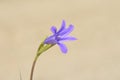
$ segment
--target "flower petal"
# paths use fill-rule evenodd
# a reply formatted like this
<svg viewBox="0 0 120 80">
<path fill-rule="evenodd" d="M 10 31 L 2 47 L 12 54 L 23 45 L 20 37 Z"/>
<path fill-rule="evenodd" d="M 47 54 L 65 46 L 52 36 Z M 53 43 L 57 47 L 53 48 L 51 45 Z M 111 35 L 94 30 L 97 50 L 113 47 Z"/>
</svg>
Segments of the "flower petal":
<svg viewBox="0 0 120 80">
<path fill-rule="evenodd" d="M 58 34 L 61 36 L 65 36 L 72 32 L 74 28 L 74 26 L 72 25 L 68 25 L 70 26 L 66 29 L 65 29 L 60 33 Z"/>
<path fill-rule="evenodd" d="M 63 19 L 61 27 L 58 32 L 59 33 L 65 29 L 66 24 L 64 20 Z"/>
<path fill-rule="evenodd" d="M 78 40 L 74 37 L 68 36 L 70 37 L 64 37 L 58 40 L 61 41 L 67 41 L 74 40 Z"/>
<path fill-rule="evenodd" d="M 44 42 L 46 44 L 54 44 L 58 43 L 56 39 L 55 40 L 55 36 L 51 36 L 47 38 L 46 38 Z"/>
<path fill-rule="evenodd" d="M 54 35 L 57 31 L 56 27 L 54 26 L 53 27 L 52 25 L 51 30 Z"/>
<path fill-rule="evenodd" d="M 60 48 L 63 53 L 67 53 L 67 46 L 66 48 L 65 44 L 61 43 L 58 43 L 58 44 Z"/>
</svg>

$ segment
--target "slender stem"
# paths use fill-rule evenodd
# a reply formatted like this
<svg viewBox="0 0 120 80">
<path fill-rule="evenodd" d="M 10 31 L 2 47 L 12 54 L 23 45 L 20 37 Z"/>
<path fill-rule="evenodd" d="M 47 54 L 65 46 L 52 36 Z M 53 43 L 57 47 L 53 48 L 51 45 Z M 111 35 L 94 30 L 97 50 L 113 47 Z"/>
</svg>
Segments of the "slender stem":
<svg viewBox="0 0 120 80">
<path fill-rule="evenodd" d="M 36 62 L 38 58 L 38 56 L 36 56 L 33 62 L 31 70 L 30 79 L 31 80 L 33 80 L 33 74 Z"/>
<path fill-rule="evenodd" d="M 33 62 L 31 70 L 30 79 L 31 80 L 33 80 L 33 76 L 34 70 L 36 63 L 37 60 L 41 53 L 42 53 L 47 50 L 53 46 L 55 45 L 50 45 L 42 46 L 45 44 L 41 44 L 39 48 L 38 49 L 37 55 L 36 56 Z"/>
</svg>

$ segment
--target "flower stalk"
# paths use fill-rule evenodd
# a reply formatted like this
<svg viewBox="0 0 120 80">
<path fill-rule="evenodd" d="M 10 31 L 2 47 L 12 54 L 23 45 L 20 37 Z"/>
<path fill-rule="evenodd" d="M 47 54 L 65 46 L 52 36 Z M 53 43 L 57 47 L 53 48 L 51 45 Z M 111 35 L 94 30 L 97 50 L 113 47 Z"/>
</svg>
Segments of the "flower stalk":
<svg viewBox="0 0 120 80">
<path fill-rule="evenodd" d="M 33 62 L 31 70 L 30 79 L 31 80 L 33 80 L 33 75 L 36 62 L 38 58 L 37 56 L 36 56 Z"/>
<path fill-rule="evenodd" d="M 34 70 L 38 57 L 44 52 L 53 46 L 55 46 L 50 44 L 45 44 L 42 42 L 39 47 L 36 55 L 33 62 L 30 75 L 30 80 L 33 80 L 33 76 Z"/>
</svg>

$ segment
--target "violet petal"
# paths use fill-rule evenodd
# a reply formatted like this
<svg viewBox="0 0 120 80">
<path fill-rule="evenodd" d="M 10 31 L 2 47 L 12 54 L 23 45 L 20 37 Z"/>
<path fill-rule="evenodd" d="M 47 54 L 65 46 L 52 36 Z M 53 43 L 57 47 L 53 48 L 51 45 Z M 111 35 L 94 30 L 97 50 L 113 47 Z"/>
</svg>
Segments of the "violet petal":
<svg viewBox="0 0 120 80">
<path fill-rule="evenodd" d="M 67 53 L 67 46 L 66 48 L 65 44 L 61 43 L 58 43 L 58 44 L 60 48 L 63 53 Z"/>
<path fill-rule="evenodd" d="M 61 41 L 69 41 L 72 40 L 70 41 L 74 40 L 78 40 L 74 37 L 68 36 L 70 37 L 64 37 L 58 40 Z"/>
<path fill-rule="evenodd" d="M 57 31 L 56 27 L 54 26 L 53 27 L 52 25 L 51 30 L 54 35 Z"/>
<path fill-rule="evenodd" d="M 62 32 L 61 31 L 59 35 L 61 36 L 65 36 L 72 32 L 74 28 L 74 26 L 73 25 L 69 25 L 69 26 L 66 30 L 65 28 Z"/>
<path fill-rule="evenodd" d="M 61 27 L 58 32 L 59 33 L 65 29 L 66 24 L 64 20 L 63 19 Z"/>
<path fill-rule="evenodd" d="M 57 39 L 56 41 L 55 36 L 51 36 L 49 37 L 46 39 L 45 39 L 44 43 L 47 44 L 56 44 L 57 43 Z"/>
</svg>

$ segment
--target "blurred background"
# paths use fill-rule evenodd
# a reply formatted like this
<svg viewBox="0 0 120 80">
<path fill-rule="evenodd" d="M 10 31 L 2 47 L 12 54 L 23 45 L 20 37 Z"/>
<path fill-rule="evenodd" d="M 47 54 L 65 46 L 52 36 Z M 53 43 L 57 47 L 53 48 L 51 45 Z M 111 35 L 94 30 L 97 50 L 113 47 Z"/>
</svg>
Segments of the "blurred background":
<svg viewBox="0 0 120 80">
<path fill-rule="evenodd" d="M 75 28 L 71 35 L 76 37 L 79 40 L 71 42 L 67 42 L 65 43 L 69 49 L 68 54 L 62 54 L 58 46 L 57 45 L 53 47 L 41 55 L 38 60 L 35 69 L 34 76 L 34 80 L 120 80 L 120 0 L 0 0 L 0 80 L 20 80 L 20 72 L 23 80 L 29 80 L 31 66 L 38 47 L 43 38 L 52 34 L 50 30 L 51 26 L 55 26 L 58 28 L 60 28 L 62 20 L 66 20 L 67 25 L 72 24 L 76 27 Z"/>
</svg>

